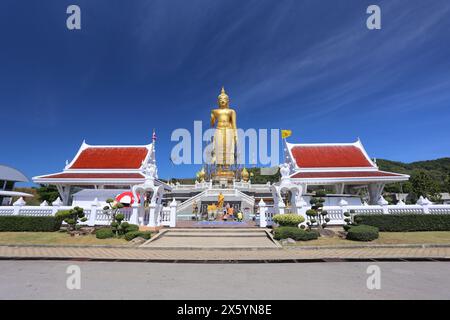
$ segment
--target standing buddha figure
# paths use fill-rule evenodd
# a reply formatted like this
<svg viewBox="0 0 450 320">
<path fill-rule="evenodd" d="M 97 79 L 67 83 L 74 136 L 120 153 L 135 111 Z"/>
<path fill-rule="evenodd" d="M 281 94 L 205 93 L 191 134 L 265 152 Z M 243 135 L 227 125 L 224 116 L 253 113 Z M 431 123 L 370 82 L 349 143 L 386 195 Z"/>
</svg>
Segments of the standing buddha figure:
<svg viewBox="0 0 450 320">
<path fill-rule="evenodd" d="M 211 128 L 217 123 L 213 141 L 214 153 L 214 163 L 218 170 L 218 174 L 229 172 L 229 166 L 235 164 L 235 150 L 237 143 L 236 111 L 229 107 L 229 98 L 224 89 L 223 86 L 221 92 L 218 98 L 218 104 L 219 108 L 211 111 Z"/>
</svg>

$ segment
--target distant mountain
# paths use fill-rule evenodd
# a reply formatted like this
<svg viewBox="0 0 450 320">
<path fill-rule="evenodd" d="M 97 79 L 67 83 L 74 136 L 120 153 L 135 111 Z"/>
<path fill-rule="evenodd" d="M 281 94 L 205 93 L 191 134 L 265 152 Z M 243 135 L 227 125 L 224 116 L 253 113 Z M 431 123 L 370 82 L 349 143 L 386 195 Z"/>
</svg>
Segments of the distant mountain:
<svg viewBox="0 0 450 320">
<path fill-rule="evenodd" d="M 442 158 L 434 160 L 419 161 L 410 163 L 406 163 L 381 159 L 377 159 L 377 164 L 381 170 L 407 174 L 411 175 L 416 171 L 420 170 L 424 170 L 434 178 L 440 181 L 444 181 L 446 177 L 450 174 L 450 158 Z"/>
</svg>

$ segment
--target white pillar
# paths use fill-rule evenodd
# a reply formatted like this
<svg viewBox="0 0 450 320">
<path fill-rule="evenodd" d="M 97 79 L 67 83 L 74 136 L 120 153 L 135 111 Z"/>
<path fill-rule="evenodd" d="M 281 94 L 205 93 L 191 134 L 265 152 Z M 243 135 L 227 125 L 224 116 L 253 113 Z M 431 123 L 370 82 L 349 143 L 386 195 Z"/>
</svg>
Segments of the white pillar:
<svg viewBox="0 0 450 320">
<path fill-rule="evenodd" d="M 261 199 L 258 204 L 259 208 L 260 222 L 260 227 L 267 227 L 267 219 L 266 215 L 267 211 L 267 207 L 265 203 L 262 198 Z"/>
<path fill-rule="evenodd" d="M 95 226 L 96 223 L 97 209 L 100 205 L 97 198 L 96 197 L 92 203 L 91 202 L 90 211 L 91 211 L 90 214 L 88 222 L 88 226 Z"/>
<path fill-rule="evenodd" d="M 137 201 L 133 203 L 131 207 L 132 207 L 132 212 L 131 214 L 129 223 L 139 225 L 139 211 L 140 205 Z"/>
<path fill-rule="evenodd" d="M 301 224 L 305 224 L 306 226 L 307 217 L 306 212 L 308 208 L 306 201 L 304 200 L 302 196 L 298 195 L 296 201 L 296 206 L 297 214 L 302 216 L 304 218 L 304 222 Z"/>
<path fill-rule="evenodd" d="M 62 206 L 62 202 L 60 198 L 59 197 L 54 201 L 52 203 L 52 213 L 53 217 L 60 209 L 61 204 Z"/>
<path fill-rule="evenodd" d="M 170 227 L 175 227 L 176 225 L 176 215 L 177 203 L 175 199 L 175 197 L 170 204 Z"/>
<path fill-rule="evenodd" d="M 388 201 L 385 200 L 383 196 L 380 196 L 379 200 L 378 200 L 377 204 L 381 206 L 383 211 L 383 214 L 389 214 Z"/>
<path fill-rule="evenodd" d="M 430 213 L 429 208 L 430 203 L 431 205 L 431 201 L 424 197 L 420 196 L 419 201 L 418 199 L 417 204 L 422 206 L 423 212 L 424 214 L 428 214 Z"/>
<path fill-rule="evenodd" d="M 149 221 L 147 226 L 152 227 L 156 227 L 157 222 L 156 220 L 157 218 L 155 214 L 156 209 L 157 205 L 154 203 L 150 203 L 149 206 Z"/>
<path fill-rule="evenodd" d="M 13 203 L 14 209 L 13 215 L 19 215 L 21 209 L 26 203 L 23 198 L 24 197 L 20 197 L 18 200 Z"/>
<path fill-rule="evenodd" d="M 284 214 L 285 212 L 286 205 L 285 205 L 284 201 L 280 200 L 282 201 L 279 201 L 278 206 L 278 210 L 279 212 L 277 213 L 281 214 Z"/>
</svg>

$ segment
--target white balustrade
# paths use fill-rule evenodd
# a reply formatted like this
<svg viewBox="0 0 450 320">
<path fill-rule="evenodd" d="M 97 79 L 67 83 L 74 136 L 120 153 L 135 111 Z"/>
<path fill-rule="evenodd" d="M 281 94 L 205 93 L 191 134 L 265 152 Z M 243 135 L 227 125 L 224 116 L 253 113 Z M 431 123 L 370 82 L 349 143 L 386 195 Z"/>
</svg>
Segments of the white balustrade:
<svg viewBox="0 0 450 320">
<path fill-rule="evenodd" d="M 408 205 L 402 202 L 395 205 L 389 205 L 384 198 L 379 201 L 377 205 L 348 205 L 348 203 L 341 201 L 338 206 L 324 206 L 323 209 L 328 212 L 327 216 L 330 220 L 327 225 L 343 225 L 345 217 L 343 213 L 352 211 L 354 215 L 392 214 L 450 214 L 450 204 L 433 204 L 426 198 L 419 199 L 418 204 Z M 264 209 L 259 212 L 264 212 L 264 216 L 261 216 L 260 225 L 261 227 L 269 225 L 268 219 L 268 208 L 264 203 Z M 307 210 L 311 208 L 310 206 L 297 206 L 297 214 L 304 215 Z M 278 205 L 278 210 L 272 214 L 278 213 L 281 214 L 285 212 L 283 204 L 280 202 Z"/>
</svg>

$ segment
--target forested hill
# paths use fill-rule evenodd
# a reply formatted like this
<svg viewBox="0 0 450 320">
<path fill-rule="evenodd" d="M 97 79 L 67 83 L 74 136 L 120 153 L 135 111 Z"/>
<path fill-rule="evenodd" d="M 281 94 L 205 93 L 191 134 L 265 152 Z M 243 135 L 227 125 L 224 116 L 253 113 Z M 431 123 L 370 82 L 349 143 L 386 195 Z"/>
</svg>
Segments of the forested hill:
<svg viewBox="0 0 450 320">
<path fill-rule="evenodd" d="M 381 159 L 376 160 L 377 164 L 381 170 L 389 171 L 392 172 L 403 173 L 411 175 L 414 171 L 423 170 L 430 174 L 434 178 L 443 181 L 450 173 L 450 157 L 433 160 L 419 161 L 410 163 L 406 163 Z"/>
</svg>

